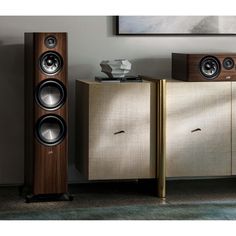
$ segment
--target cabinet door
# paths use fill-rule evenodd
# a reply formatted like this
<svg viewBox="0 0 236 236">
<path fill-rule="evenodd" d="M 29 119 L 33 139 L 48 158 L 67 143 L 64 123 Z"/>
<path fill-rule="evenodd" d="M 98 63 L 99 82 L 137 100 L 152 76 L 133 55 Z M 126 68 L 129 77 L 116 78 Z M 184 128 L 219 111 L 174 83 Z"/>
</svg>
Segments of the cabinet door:
<svg viewBox="0 0 236 236">
<path fill-rule="evenodd" d="M 166 143 L 167 151 L 167 177 L 193 176 L 222 176 L 231 175 L 231 83 L 227 82 L 206 82 L 202 83 L 196 82 L 168 82 L 167 85 L 167 138 Z"/>
<path fill-rule="evenodd" d="M 90 86 L 89 95 L 89 165 L 88 169 L 89 175 L 89 179 L 120 179 L 143 178 L 148 178 L 155 177 L 155 153 L 151 151 L 150 147 L 151 137 L 151 128 L 150 124 L 151 106 L 150 100 L 151 88 L 151 83 L 144 83 L 102 84 L 95 84 Z"/>
</svg>

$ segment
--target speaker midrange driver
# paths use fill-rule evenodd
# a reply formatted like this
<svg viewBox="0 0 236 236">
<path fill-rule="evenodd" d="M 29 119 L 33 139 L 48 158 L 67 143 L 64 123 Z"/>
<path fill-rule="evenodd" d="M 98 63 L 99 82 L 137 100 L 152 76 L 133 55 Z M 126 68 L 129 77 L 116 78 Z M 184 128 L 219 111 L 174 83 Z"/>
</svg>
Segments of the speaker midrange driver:
<svg viewBox="0 0 236 236">
<path fill-rule="evenodd" d="M 41 55 L 40 60 L 40 67 L 44 73 L 48 74 L 49 75 L 53 75 L 59 72 L 62 68 L 63 64 L 63 60 L 60 54 L 56 52 L 50 51 L 48 51 Z"/>
<path fill-rule="evenodd" d="M 220 63 L 218 59 L 212 56 L 205 56 L 200 62 L 200 66 L 199 64 L 200 70 L 200 71 L 205 78 L 208 79 L 213 79 L 217 77 L 220 73 L 221 69 Z"/>
<path fill-rule="evenodd" d="M 66 97 L 66 89 L 64 85 L 59 80 L 53 79 L 46 79 L 48 80 L 44 80 L 38 85 L 35 93 L 38 104 L 42 107 L 47 110 L 55 110 L 59 108 L 65 103 Z"/>
</svg>

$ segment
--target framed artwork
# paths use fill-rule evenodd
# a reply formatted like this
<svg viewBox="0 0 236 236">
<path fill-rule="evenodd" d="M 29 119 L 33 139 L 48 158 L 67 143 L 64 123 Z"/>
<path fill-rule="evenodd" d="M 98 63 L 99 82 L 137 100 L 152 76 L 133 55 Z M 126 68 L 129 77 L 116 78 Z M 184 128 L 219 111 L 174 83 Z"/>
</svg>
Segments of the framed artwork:
<svg viewBox="0 0 236 236">
<path fill-rule="evenodd" d="M 117 35 L 236 35 L 236 16 L 117 16 Z"/>
</svg>

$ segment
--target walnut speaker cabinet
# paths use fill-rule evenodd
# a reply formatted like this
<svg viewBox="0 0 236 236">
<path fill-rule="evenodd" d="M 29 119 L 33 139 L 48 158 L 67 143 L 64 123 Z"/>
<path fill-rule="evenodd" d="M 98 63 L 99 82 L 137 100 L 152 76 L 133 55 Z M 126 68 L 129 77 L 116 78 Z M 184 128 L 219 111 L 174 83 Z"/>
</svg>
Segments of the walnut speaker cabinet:
<svg viewBox="0 0 236 236">
<path fill-rule="evenodd" d="M 67 126 L 67 33 L 25 33 L 25 185 L 29 188 L 32 195 L 54 194 L 59 195 L 67 193 L 67 166 L 68 156 L 67 139 L 68 135 Z"/>
<path fill-rule="evenodd" d="M 196 82 L 199 81 L 203 82 L 224 81 L 236 81 L 236 68 L 235 64 L 236 60 L 236 53 L 208 54 L 188 54 L 172 53 L 172 77 L 173 79 Z"/>
<path fill-rule="evenodd" d="M 85 80 L 76 81 L 76 125 L 77 139 L 76 144 L 77 150 L 76 165 L 79 171 L 89 180 L 110 180 L 155 178 L 156 176 L 156 114 L 156 102 L 155 84 L 147 81 L 141 82 L 120 83 L 116 82 L 100 82 Z"/>
</svg>

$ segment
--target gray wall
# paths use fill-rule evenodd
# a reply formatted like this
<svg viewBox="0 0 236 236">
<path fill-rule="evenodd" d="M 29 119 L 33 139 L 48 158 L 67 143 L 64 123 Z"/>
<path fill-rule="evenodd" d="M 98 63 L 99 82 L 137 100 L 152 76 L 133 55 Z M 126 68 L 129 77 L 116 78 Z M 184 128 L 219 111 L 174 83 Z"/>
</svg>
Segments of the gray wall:
<svg viewBox="0 0 236 236">
<path fill-rule="evenodd" d="M 102 16 L 92 17 L 82 17 L 0 17 L 0 79 L 1 83 L 0 104 L 1 111 L 0 136 L 0 184 L 18 184 L 23 183 L 23 173 L 24 169 L 23 165 L 24 155 L 23 150 L 24 144 L 23 140 L 24 134 L 24 104 L 23 99 L 24 95 L 23 84 L 23 40 L 24 32 L 45 31 L 63 31 L 68 32 L 69 64 L 69 127 L 70 131 L 69 138 L 69 178 L 70 182 L 74 182 L 83 181 L 73 164 L 75 156 L 74 129 L 74 105 L 75 95 L 74 91 L 75 80 L 83 78 L 92 79 L 96 75 L 101 75 L 100 70 L 99 62 L 104 59 L 114 59 L 127 58 L 133 63 L 133 74 L 142 74 L 170 78 L 171 66 L 171 52 L 236 52 L 236 48 L 235 37 L 231 36 L 217 37 L 191 37 L 187 36 L 183 37 L 177 36 L 173 37 L 155 36 L 114 36 L 114 18 Z"/>
</svg>

